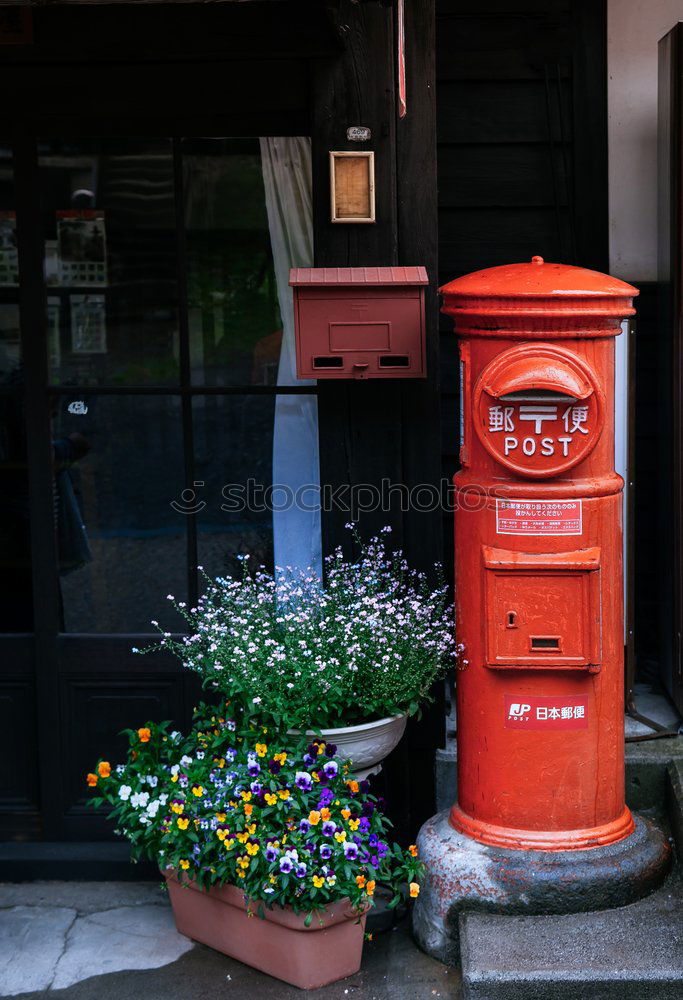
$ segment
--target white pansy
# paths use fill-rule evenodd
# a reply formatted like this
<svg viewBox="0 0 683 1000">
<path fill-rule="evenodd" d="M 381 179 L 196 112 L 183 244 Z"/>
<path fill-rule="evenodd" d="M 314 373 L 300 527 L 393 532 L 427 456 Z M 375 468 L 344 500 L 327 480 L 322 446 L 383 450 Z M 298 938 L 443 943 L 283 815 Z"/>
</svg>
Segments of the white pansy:
<svg viewBox="0 0 683 1000">
<path fill-rule="evenodd" d="M 149 793 L 145 791 L 146 792 L 137 792 L 132 795 L 130 799 L 131 805 L 135 808 L 146 807 L 150 799 Z"/>
<path fill-rule="evenodd" d="M 132 790 L 131 786 L 123 784 L 119 789 L 119 798 L 124 801 L 127 801 L 129 798 Z"/>
</svg>

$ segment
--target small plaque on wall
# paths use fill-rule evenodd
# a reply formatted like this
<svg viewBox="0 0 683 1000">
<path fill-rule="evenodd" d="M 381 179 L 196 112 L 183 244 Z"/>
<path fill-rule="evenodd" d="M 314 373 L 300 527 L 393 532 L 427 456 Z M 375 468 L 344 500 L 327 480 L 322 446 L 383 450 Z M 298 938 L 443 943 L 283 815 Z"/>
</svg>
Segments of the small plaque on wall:
<svg viewBox="0 0 683 1000">
<path fill-rule="evenodd" d="M 331 220 L 334 223 L 375 223 L 374 160 L 374 153 L 370 151 L 330 151 L 330 162 Z"/>
</svg>

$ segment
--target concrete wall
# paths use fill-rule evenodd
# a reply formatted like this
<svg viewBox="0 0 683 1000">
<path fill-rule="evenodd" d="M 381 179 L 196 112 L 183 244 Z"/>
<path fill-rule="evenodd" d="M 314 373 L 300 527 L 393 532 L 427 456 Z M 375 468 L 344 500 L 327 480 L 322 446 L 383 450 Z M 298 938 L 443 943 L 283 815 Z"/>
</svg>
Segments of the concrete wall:
<svg viewBox="0 0 683 1000">
<path fill-rule="evenodd" d="M 657 42 L 683 15 L 683 0 L 608 0 L 608 112 L 610 231 L 610 270 L 613 275 L 635 282 L 657 280 Z"/>
</svg>

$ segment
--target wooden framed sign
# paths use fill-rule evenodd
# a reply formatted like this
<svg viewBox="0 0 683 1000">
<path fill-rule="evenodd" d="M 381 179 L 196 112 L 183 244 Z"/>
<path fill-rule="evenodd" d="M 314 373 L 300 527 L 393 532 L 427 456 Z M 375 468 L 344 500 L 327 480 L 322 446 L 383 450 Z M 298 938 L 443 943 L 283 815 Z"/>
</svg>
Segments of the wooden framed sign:
<svg viewBox="0 0 683 1000">
<path fill-rule="evenodd" d="M 330 163 L 331 221 L 335 223 L 375 223 L 374 160 L 374 151 L 330 151 Z"/>
</svg>

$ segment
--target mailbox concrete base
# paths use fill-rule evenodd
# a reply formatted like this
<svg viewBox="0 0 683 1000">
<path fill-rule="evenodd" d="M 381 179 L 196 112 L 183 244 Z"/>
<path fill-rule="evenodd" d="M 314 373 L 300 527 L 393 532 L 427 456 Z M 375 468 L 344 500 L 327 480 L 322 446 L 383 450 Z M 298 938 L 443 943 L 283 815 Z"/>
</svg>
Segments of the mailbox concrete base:
<svg viewBox="0 0 683 1000">
<path fill-rule="evenodd" d="M 534 915 L 582 912 L 622 906 L 640 899 L 661 883 L 671 865 L 671 848 L 663 832 L 647 819 L 634 814 L 636 829 L 630 836 L 609 846 L 563 852 L 510 850 L 484 845 L 458 832 L 449 823 L 447 810 L 424 823 L 418 838 L 419 856 L 426 864 L 426 874 L 413 913 L 413 934 L 420 948 L 446 964 L 457 965 L 460 959 L 459 914 L 463 912 L 481 912 Z"/>
</svg>

